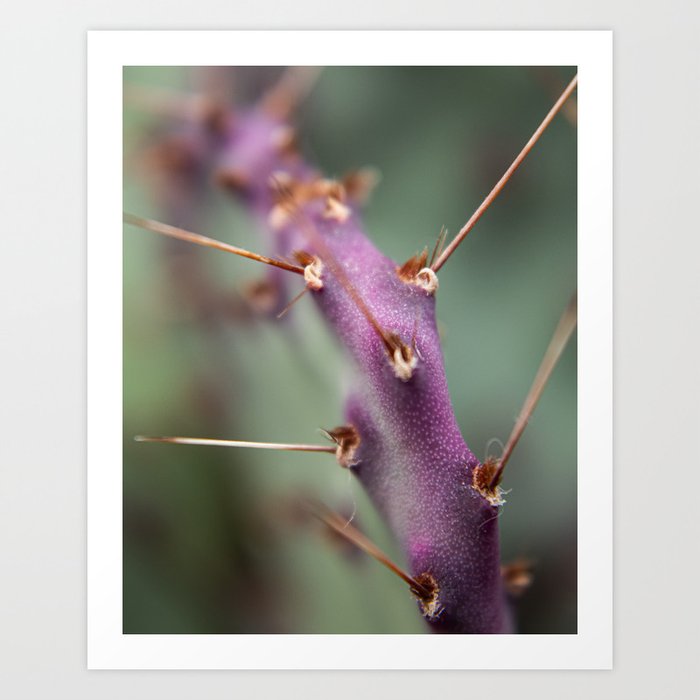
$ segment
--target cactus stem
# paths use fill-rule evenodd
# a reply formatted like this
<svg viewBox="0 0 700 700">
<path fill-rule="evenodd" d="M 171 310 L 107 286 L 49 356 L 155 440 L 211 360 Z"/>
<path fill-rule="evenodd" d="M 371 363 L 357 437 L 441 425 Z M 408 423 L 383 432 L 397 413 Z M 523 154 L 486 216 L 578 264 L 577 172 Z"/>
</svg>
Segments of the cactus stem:
<svg viewBox="0 0 700 700">
<path fill-rule="evenodd" d="M 395 344 L 392 340 L 393 336 L 383 329 L 372 313 L 362 297 L 343 270 L 320 237 L 318 241 L 324 249 L 324 257 L 335 276 L 353 302 L 364 316 L 380 337 L 390 357 L 394 354 Z"/>
<path fill-rule="evenodd" d="M 410 347 L 404 343 L 398 336 L 383 329 L 352 282 L 331 251 L 313 223 L 299 206 L 294 197 L 294 193 L 289 187 L 274 179 L 273 183 L 278 189 L 278 193 L 285 198 L 289 206 L 290 213 L 298 224 L 306 233 L 320 251 L 321 256 L 353 302 L 379 336 L 382 341 L 395 374 L 403 381 L 408 381 L 411 377 L 417 362 L 417 358 Z M 284 201 L 277 206 L 284 206 Z"/>
<path fill-rule="evenodd" d="M 477 222 L 494 201 L 505 185 L 521 164 L 577 86 L 577 74 L 568 85 L 548 113 L 519 154 L 463 227 L 431 267 L 436 273 L 442 267 Z"/>
<path fill-rule="evenodd" d="M 124 213 L 123 218 L 124 222 L 159 234 L 188 242 L 228 252 L 302 275 L 306 274 L 304 268 L 285 261 L 267 257 L 226 243 L 153 220 L 147 219 Z"/>
</svg>

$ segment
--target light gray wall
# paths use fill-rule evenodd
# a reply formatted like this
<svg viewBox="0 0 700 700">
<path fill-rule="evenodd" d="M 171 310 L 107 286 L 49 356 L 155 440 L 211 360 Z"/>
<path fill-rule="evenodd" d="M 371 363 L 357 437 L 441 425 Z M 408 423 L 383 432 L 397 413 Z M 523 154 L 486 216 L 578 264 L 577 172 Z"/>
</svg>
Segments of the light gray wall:
<svg viewBox="0 0 700 700">
<path fill-rule="evenodd" d="M 7 698 L 147 698 L 312 697 L 356 698 L 360 694 L 409 698 L 452 694 L 501 698 L 624 698 L 691 697 L 696 669 L 697 519 L 693 500 L 699 489 L 694 440 L 700 423 L 695 392 L 698 386 L 698 241 L 695 209 L 698 151 L 698 3 L 675 0 L 659 3 L 608 0 L 468 3 L 358 0 L 346 3 L 297 0 L 282 7 L 270 3 L 203 0 L 188 5 L 170 0 L 123 0 L 119 3 L 43 2 L 6 4 L 0 31 L 2 87 L 0 174 L 3 207 L 0 243 L 0 426 L 0 545 L 2 553 L 0 584 L 0 692 Z M 101 28 L 534 28 L 615 29 L 616 341 L 616 529 L 615 668 L 614 672 L 345 673 L 125 672 L 85 671 L 85 115 L 85 30 Z"/>
</svg>

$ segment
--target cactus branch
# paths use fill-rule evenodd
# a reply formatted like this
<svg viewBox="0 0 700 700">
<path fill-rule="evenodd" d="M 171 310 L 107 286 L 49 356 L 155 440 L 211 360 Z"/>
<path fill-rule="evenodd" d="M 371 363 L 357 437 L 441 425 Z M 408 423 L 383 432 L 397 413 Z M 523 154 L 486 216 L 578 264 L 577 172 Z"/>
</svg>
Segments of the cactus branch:
<svg viewBox="0 0 700 700">
<path fill-rule="evenodd" d="M 313 221 L 306 216 L 290 189 L 278 180 L 274 180 L 274 185 L 280 195 L 286 199 L 290 214 L 299 226 L 319 250 L 323 259 L 354 304 L 377 334 L 382 341 L 390 362 L 396 374 L 404 381 L 410 379 L 415 361 L 413 351 L 396 335 L 385 330 L 378 321 L 361 295 L 333 254 L 323 237 L 316 228 Z"/>
<path fill-rule="evenodd" d="M 434 272 L 438 272 L 481 217 L 494 201 L 505 185 L 518 168 L 577 86 L 577 74 L 568 85 L 524 147 L 500 179 L 482 202 L 474 213 L 439 257 L 432 267 Z"/>
</svg>

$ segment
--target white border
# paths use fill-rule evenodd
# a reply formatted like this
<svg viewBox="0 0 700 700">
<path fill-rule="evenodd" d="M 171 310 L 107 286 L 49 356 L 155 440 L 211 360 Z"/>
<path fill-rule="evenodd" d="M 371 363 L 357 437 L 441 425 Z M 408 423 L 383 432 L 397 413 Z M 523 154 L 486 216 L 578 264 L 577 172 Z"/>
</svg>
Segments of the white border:
<svg viewBox="0 0 700 700">
<path fill-rule="evenodd" d="M 612 668 L 612 32 L 386 32 L 318 31 L 306 32 L 124 32 L 88 32 L 88 631 L 88 668 L 95 669 L 598 669 Z M 578 65 L 578 282 L 579 286 L 578 387 L 578 629 L 577 635 L 122 635 L 122 628 L 122 293 L 121 169 L 122 165 L 122 66 L 127 65 L 290 65 Z"/>
</svg>

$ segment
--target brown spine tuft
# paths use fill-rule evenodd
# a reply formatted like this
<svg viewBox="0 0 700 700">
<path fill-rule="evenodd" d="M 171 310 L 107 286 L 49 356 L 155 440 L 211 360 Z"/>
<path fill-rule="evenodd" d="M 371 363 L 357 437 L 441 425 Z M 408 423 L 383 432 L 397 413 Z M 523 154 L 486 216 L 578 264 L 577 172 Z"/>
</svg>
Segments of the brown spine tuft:
<svg viewBox="0 0 700 700">
<path fill-rule="evenodd" d="M 443 609 L 438 600 L 439 594 L 439 587 L 436 580 L 432 574 L 428 572 L 424 572 L 414 577 L 414 580 L 417 585 L 411 586 L 411 592 L 417 599 L 420 605 L 422 614 L 429 620 L 433 620 L 439 617 Z"/>
<path fill-rule="evenodd" d="M 323 431 L 325 435 L 337 445 L 336 454 L 336 458 L 341 466 L 347 468 L 354 466 L 358 463 L 355 458 L 357 450 L 361 441 L 360 435 L 355 427 L 350 425 L 336 427 L 328 431 Z"/>
<path fill-rule="evenodd" d="M 287 157 L 298 155 L 298 137 L 295 129 L 289 126 L 281 126 L 273 132 L 272 138 L 274 146 L 280 156 Z"/>
<path fill-rule="evenodd" d="M 428 252 L 426 247 L 420 254 L 417 254 L 408 260 L 401 266 L 397 268 L 397 274 L 403 282 L 417 286 L 421 288 L 430 294 L 436 293 L 438 286 L 438 280 L 436 274 L 427 265 Z"/>
<path fill-rule="evenodd" d="M 279 290 L 277 286 L 267 279 L 262 279 L 249 282 L 245 284 L 242 291 L 243 297 L 254 313 L 265 316 L 271 314 L 275 309 L 279 302 Z"/>
<path fill-rule="evenodd" d="M 378 171 L 372 168 L 364 168 L 347 173 L 342 179 L 341 182 L 346 192 L 348 198 L 358 204 L 363 204 L 367 202 L 373 191 L 380 179 Z"/>
<path fill-rule="evenodd" d="M 499 506 L 505 503 L 502 490 L 498 484 L 493 484 L 493 480 L 499 469 L 500 460 L 490 456 L 484 463 L 476 466 L 473 471 L 472 478 L 472 487 L 489 502 L 492 506 Z"/>
<path fill-rule="evenodd" d="M 409 283 L 414 283 L 416 277 L 420 271 L 426 266 L 428 253 L 426 248 L 421 253 L 417 254 L 410 258 L 401 266 L 397 270 L 397 274 L 402 281 Z"/>
<path fill-rule="evenodd" d="M 218 185 L 232 193 L 241 195 L 246 193 L 249 187 L 250 181 L 247 175 L 243 172 L 239 170 L 222 168 L 215 173 L 215 180 Z"/>
</svg>

